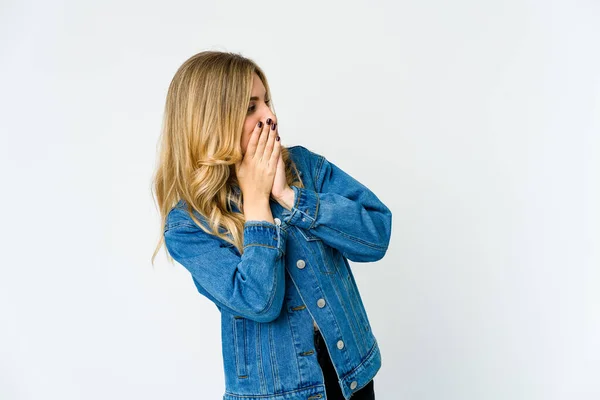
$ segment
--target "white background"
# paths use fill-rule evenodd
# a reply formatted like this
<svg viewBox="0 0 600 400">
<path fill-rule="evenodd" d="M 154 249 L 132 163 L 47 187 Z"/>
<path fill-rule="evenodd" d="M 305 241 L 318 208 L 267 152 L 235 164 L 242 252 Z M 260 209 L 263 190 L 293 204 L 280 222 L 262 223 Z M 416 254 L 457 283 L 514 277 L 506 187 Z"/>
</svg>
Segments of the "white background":
<svg viewBox="0 0 600 400">
<path fill-rule="evenodd" d="M 178 66 L 193 54 L 208 49 L 238 52 L 255 60 L 268 74 L 284 146 L 301 144 L 325 156 L 372 189 L 393 211 L 393 230 L 389 253 L 378 263 L 352 264 L 382 353 L 383 366 L 374 381 L 378 400 L 543 400 L 600 399 L 600 3 L 592 0 L 538 1 L 367 1 L 359 2 L 53 1 L 2 1 L 0 8 L 0 55 L 2 230 L 3 259 L 0 265 L 0 400 L 58 399 L 220 399 L 224 390 L 218 309 L 195 291 L 190 275 L 182 266 L 169 264 L 162 249 L 153 268 L 149 260 L 161 233 L 159 215 L 150 191 L 167 87 Z"/>
</svg>

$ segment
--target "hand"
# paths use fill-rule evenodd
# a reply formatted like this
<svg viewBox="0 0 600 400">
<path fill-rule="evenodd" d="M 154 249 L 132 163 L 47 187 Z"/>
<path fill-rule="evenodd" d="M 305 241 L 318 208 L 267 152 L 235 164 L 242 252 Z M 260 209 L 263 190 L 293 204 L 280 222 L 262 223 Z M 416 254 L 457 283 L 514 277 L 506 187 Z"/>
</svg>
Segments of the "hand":
<svg viewBox="0 0 600 400">
<path fill-rule="evenodd" d="M 245 203 L 249 200 L 253 202 L 266 200 L 267 204 L 273 185 L 280 156 L 281 148 L 280 142 L 274 139 L 277 135 L 277 131 L 272 129 L 272 124 L 268 125 L 261 122 L 260 121 L 254 129 L 249 140 L 246 152 L 243 159 L 235 164 L 236 174 L 241 191 L 242 191 Z"/>
<path fill-rule="evenodd" d="M 286 209 L 291 210 L 293 204 L 294 198 L 294 192 L 288 184 L 286 179 L 285 166 L 281 153 L 280 153 L 273 185 L 271 193 L 272 197 L 281 205 Z"/>
</svg>

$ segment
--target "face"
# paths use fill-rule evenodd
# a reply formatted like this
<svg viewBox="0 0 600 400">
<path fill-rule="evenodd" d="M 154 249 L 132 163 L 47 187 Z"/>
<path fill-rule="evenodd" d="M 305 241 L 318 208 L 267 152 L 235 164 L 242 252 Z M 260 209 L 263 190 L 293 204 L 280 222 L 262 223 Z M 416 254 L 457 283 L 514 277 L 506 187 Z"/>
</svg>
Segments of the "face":
<svg viewBox="0 0 600 400">
<path fill-rule="evenodd" d="M 266 90 L 262 82 L 255 72 L 253 75 L 253 83 L 251 95 L 244 124 L 241 140 L 242 154 L 245 154 L 250 137 L 251 134 L 260 120 L 265 124 L 267 119 L 271 118 L 272 122 L 277 122 L 276 118 L 269 106 L 270 104 L 270 99 L 266 98 Z"/>
</svg>

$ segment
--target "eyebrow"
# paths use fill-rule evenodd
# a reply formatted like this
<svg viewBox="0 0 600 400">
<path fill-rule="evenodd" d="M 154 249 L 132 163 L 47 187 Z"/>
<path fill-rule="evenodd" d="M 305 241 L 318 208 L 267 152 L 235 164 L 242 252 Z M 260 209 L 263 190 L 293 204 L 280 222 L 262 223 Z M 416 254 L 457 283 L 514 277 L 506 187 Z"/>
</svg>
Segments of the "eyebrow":
<svg viewBox="0 0 600 400">
<path fill-rule="evenodd" d="M 252 96 L 250 99 L 250 101 L 256 100 L 260 99 L 256 96 Z M 265 96 L 266 98 L 266 94 L 265 92 Z"/>
</svg>

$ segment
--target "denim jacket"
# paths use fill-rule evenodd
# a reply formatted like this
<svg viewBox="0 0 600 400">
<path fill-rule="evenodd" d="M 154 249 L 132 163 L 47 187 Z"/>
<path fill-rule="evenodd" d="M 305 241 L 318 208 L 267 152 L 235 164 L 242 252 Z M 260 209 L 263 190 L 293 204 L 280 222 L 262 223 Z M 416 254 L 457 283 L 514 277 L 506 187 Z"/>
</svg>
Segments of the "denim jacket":
<svg viewBox="0 0 600 400">
<path fill-rule="evenodd" d="M 164 229 L 165 244 L 170 255 L 190 272 L 197 290 L 216 305 L 221 315 L 222 350 L 225 380 L 224 400 L 307 400 L 326 399 L 324 378 L 314 347 L 314 325 L 320 330 L 335 368 L 343 394 L 346 399 L 371 381 L 381 367 L 381 355 L 348 260 L 365 263 L 380 260 L 386 253 L 390 239 L 392 216 L 390 209 L 371 191 L 324 157 L 298 145 L 288 148 L 306 188 L 293 187 L 295 203 L 289 211 L 272 199 L 270 204 L 275 223 L 253 220 L 245 221 L 243 236 L 243 255 L 231 244 L 200 229 L 189 216 L 183 199 L 169 212 Z M 204 224 L 206 219 L 194 211 L 194 215 Z"/>
</svg>

